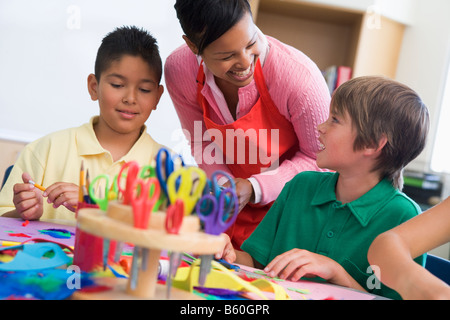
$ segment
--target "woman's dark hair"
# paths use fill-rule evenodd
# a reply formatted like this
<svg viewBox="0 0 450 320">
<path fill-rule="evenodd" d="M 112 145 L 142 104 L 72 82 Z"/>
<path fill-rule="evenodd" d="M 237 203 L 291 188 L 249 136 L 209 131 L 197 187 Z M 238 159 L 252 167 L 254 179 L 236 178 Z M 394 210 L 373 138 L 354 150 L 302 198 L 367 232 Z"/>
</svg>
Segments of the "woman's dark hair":
<svg viewBox="0 0 450 320">
<path fill-rule="evenodd" d="M 177 0 L 174 6 L 181 26 L 187 38 L 197 47 L 199 56 L 202 52 L 211 43 L 220 37 L 236 24 L 247 12 L 251 14 L 251 8 L 248 0 Z"/>
</svg>

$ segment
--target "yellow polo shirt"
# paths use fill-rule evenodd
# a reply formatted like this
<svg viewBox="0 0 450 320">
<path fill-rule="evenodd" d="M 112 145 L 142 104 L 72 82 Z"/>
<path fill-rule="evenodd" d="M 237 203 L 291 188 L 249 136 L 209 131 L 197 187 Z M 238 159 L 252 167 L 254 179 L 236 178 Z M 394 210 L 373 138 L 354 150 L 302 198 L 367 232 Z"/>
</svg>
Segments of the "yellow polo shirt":
<svg viewBox="0 0 450 320">
<path fill-rule="evenodd" d="M 141 136 L 128 153 L 118 161 L 114 162 L 110 153 L 101 146 L 96 137 L 93 126 L 98 120 L 98 116 L 95 116 L 87 123 L 79 127 L 67 129 L 52 133 L 29 144 L 24 148 L 14 166 L 9 177 L 0 194 L 0 216 L 4 213 L 15 209 L 13 202 L 13 186 L 17 183 L 22 183 L 22 172 L 28 172 L 36 183 L 46 187 L 56 182 L 67 182 L 79 185 L 81 161 L 84 161 L 84 168 L 89 170 L 89 175 L 91 179 L 100 174 L 107 174 L 112 177 L 118 174 L 123 163 L 130 161 L 137 161 L 141 166 L 152 163 L 158 151 L 162 146 L 153 140 L 144 127 Z M 75 220 L 75 214 L 62 206 L 56 209 L 44 199 L 44 211 L 42 219 Z"/>
</svg>

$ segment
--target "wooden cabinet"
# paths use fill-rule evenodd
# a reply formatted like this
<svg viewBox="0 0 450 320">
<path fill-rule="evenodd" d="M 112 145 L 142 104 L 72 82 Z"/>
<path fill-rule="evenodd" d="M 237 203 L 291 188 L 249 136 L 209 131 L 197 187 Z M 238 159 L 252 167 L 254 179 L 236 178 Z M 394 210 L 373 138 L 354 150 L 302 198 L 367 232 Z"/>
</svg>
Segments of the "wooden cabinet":
<svg viewBox="0 0 450 320">
<path fill-rule="evenodd" d="M 365 75 L 383 75 L 395 79 L 398 60 L 402 43 L 405 25 L 385 17 L 371 10 L 364 11 L 314 3 L 297 0 L 250 0 L 255 21 L 259 28 L 267 35 L 272 36 L 302 51 L 307 55 L 323 70 L 333 65 L 351 67 L 353 71 L 353 77 Z"/>
</svg>

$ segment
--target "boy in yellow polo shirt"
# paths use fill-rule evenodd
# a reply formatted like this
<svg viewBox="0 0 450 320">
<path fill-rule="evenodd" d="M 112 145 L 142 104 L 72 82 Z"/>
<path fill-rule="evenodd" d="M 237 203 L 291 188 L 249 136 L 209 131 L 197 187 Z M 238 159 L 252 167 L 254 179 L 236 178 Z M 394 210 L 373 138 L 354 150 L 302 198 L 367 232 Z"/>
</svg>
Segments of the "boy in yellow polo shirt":
<svg viewBox="0 0 450 320">
<path fill-rule="evenodd" d="M 99 174 L 107 174 L 112 177 L 118 173 L 123 163 L 133 160 L 142 165 L 151 163 L 157 152 L 162 146 L 155 142 L 147 132 L 145 124 L 152 111 L 156 108 L 164 89 L 160 82 L 162 75 L 162 63 L 157 42 L 147 31 L 133 27 L 123 27 L 115 30 L 106 36 L 98 50 L 95 65 L 95 73 L 88 76 L 88 90 L 92 100 L 98 101 L 100 110 L 99 116 L 93 117 L 90 122 L 77 128 L 71 128 L 50 134 L 27 145 L 21 154 L 0 194 L 0 215 L 31 220 L 40 218 L 69 220 L 75 218 L 74 212 L 78 201 L 80 170 L 82 161 L 92 178 Z M 44 192 L 30 184 L 30 180 L 47 188 Z"/>
<path fill-rule="evenodd" d="M 413 90 L 397 82 L 379 77 L 362 77 L 346 82 L 337 89 L 332 98 L 329 119 L 318 127 L 321 147 L 317 155 L 318 167 L 331 169 L 336 172 L 303 172 L 288 182 L 263 220 L 241 247 L 243 251 L 235 251 L 229 242 L 221 254 L 227 261 L 262 268 L 271 276 L 276 276 L 296 281 L 303 277 L 318 277 L 334 284 L 370 292 L 390 298 L 401 298 L 396 292 L 376 281 L 367 258 L 367 252 L 373 240 L 380 234 L 419 214 L 420 210 L 417 204 L 400 191 L 402 187 L 402 169 L 424 149 L 429 126 L 428 110 L 419 97 Z M 420 256 L 415 262 L 423 264 L 424 257 Z"/>
</svg>

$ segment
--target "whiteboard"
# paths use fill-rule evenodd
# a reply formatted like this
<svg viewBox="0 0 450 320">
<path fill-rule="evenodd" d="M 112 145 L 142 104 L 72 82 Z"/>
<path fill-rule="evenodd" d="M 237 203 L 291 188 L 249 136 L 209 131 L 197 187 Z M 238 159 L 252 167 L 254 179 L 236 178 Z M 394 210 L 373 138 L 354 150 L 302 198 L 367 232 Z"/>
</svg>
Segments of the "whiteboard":
<svg viewBox="0 0 450 320">
<path fill-rule="evenodd" d="M 168 55 L 184 42 L 174 7 L 175 0 L 28 0 L 0 0 L 0 139 L 29 142 L 55 131 L 84 124 L 93 116 L 99 113 L 98 102 L 91 100 L 87 90 L 87 76 L 94 71 L 95 57 L 103 37 L 117 27 L 132 25 L 146 29 L 157 39 L 163 63 Z M 181 132 L 180 124 L 167 90 L 165 90 L 157 109 L 152 114 L 147 122 L 148 131 L 155 140 L 183 154 L 190 154 L 188 144 Z"/>
</svg>

